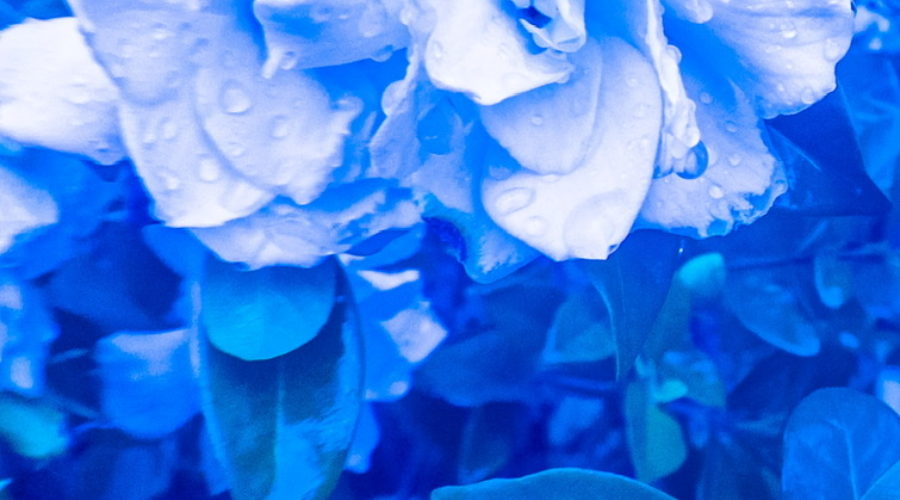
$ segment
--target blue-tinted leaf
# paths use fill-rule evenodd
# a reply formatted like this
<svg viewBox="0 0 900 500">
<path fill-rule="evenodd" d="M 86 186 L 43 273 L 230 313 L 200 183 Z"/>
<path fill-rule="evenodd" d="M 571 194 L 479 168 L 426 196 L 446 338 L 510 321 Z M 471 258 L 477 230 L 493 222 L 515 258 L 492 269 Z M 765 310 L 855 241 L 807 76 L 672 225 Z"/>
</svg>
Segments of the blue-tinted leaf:
<svg viewBox="0 0 900 500">
<path fill-rule="evenodd" d="M 313 268 L 271 267 L 254 271 L 239 271 L 234 266 L 214 259 L 209 259 L 202 287 L 202 305 L 200 320 L 212 344 L 222 351 L 245 360 L 265 360 L 286 354 L 309 342 L 328 320 L 335 298 L 335 264 L 330 261 Z"/>
<path fill-rule="evenodd" d="M 863 495 L 862 500 L 897 500 L 900 496 L 900 461 L 898 461 L 873 484 L 873 486 Z"/>
<path fill-rule="evenodd" d="M 485 310 L 484 323 L 473 335 L 452 343 L 445 343 L 427 358 L 416 374 L 419 385 L 458 406 L 476 406 L 493 401 L 513 401 L 527 399 L 534 395 L 530 382 L 536 373 L 547 329 L 552 319 L 552 314 L 561 298 L 558 291 L 548 286 L 515 284 L 485 294 L 483 306 Z"/>
<path fill-rule="evenodd" d="M 361 345 L 355 317 L 342 290 L 327 322 L 312 340 L 285 355 L 263 361 L 243 361 L 206 344 L 202 356 L 204 411 L 217 454 L 229 476 L 234 499 L 319 499 L 327 497 L 343 467 L 360 409 L 361 393 Z"/>
<path fill-rule="evenodd" d="M 458 463 L 458 480 L 464 484 L 482 480 L 494 474 L 511 459 L 519 437 L 524 429 L 522 406 L 514 403 L 491 403 L 475 409 L 470 414 L 464 429 Z"/>
<path fill-rule="evenodd" d="M 608 260 L 585 262 L 591 279 L 608 311 L 616 343 L 617 376 L 624 377 L 630 369 L 650 333 L 657 315 L 665 300 L 678 263 L 680 238 L 657 231 L 641 231 L 631 235 Z"/>
<path fill-rule="evenodd" d="M 604 305 L 596 293 L 589 290 L 572 293 L 566 301 L 558 308 L 553 323 L 547 333 L 547 339 L 542 356 L 542 361 L 547 364 L 591 362 L 602 360 L 615 354 L 615 344 Z"/>
<path fill-rule="evenodd" d="M 853 128 L 848 116 L 842 93 L 837 90 L 801 114 L 779 117 L 769 122 L 769 130 L 774 149 L 784 163 L 789 186 L 788 192 L 782 196 L 776 205 L 801 214 L 833 216 L 852 215 L 872 215 L 884 213 L 890 208 L 890 202 L 867 175 Z"/>
<path fill-rule="evenodd" d="M 728 283 L 725 290 L 726 302 L 744 326 L 767 342 L 790 353 L 801 356 L 812 356 L 819 352 L 821 343 L 814 319 L 805 301 L 799 282 L 809 273 L 802 273 L 792 265 L 778 267 L 755 268 L 732 271 L 729 275 Z"/>
<path fill-rule="evenodd" d="M 189 330 L 176 330 L 168 332 L 148 333 L 122 333 L 99 340 L 95 354 L 102 383 L 102 403 L 105 414 L 115 426 L 138 438 L 151 439 L 160 437 L 178 429 L 199 411 L 199 400 L 195 376 L 191 363 L 188 343 L 190 336 Z"/>
<path fill-rule="evenodd" d="M 634 382 L 628 386 L 625 396 L 626 429 L 631 456 L 639 481 L 651 482 L 668 475 L 677 470 L 687 457 L 687 450 L 678 421 L 660 409 L 648 385 L 642 382 Z"/>
<path fill-rule="evenodd" d="M 451 486 L 437 489 L 432 493 L 431 500 L 543 500 L 551 498 L 559 500 L 592 500 L 600 498 L 610 500 L 672 500 L 670 496 L 647 485 L 626 477 L 604 472 L 581 469 L 564 468 L 546 470 L 536 474 L 514 479 L 495 479 L 468 486 Z"/>
<path fill-rule="evenodd" d="M 24 456 L 37 459 L 47 458 L 61 453 L 66 450 L 69 439 L 66 433 L 65 415 L 56 408 L 38 401 L 29 400 L 6 393 L 0 393 L 0 438 L 10 445 L 15 452 Z"/>
<path fill-rule="evenodd" d="M 368 471 L 371 463 L 371 456 L 380 441 L 380 429 L 373 409 L 371 404 L 366 404 L 362 409 L 357 426 L 355 430 L 352 442 L 347 454 L 347 459 L 345 464 L 345 468 L 350 471 L 361 474 Z"/>
<path fill-rule="evenodd" d="M 839 500 L 860 499 L 900 458 L 900 416 L 873 397 L 844 388 L 830 388 L 817 391 L 803 400 L 793 412 L 787 424 L 784 437 L 783 489 L 786 500 L 801 499 Z"/>
</svg>

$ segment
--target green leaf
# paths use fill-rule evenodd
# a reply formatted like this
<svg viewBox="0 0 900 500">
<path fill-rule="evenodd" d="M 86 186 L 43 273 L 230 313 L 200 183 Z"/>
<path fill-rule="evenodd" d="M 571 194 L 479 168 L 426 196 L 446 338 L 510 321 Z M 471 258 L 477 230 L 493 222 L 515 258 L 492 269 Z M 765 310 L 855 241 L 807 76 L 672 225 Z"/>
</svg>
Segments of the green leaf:
<svg viewBox="0 0 900 500">
<path fill-rule="evenodd" d="M 360 410 L 362 379 L 361 343 L 355 316 L 344 296 L 339 296 L 327 322 L 315 338 L 296 350 L 274 359 L 261 361 L 244 361 L 221 351 L 214 346 L 205 343 L 202 359 L 204 411 L 216 453 L 229 477 L 234 499 L 318 499 L 327 497 L 341 472 Z M 339 291 L 342 295 L 346 285 L 342 284 Z"/>
<path fill-rule="evenodd" d="M 627 374 L 650 334 L 655 320 L 666 298 L 679 259 L 681 239 L 672 235 L 656 231 L 640 231 L 629 236 L 617 251 L 606 261 L 584 261 L 589 277 L 600 295 L 608 311 L 616 344 L 617 377 L 621 379 Z"/>
<path fill-rule="evenodd" d="M 677 470 L 686 459 L 687 450 L 680 425 L 676 420 L 660 409 L 652 392 L 646 382 L 633 382 L 626 389 L 625 402 L 626 430 L 629 448 L 637 478 L 646 482 L 651 482 L 668 475 Z"/>
<path fill-rule="evenodd" d="M 784 454 L 782 482 L 785 499 L 856 500 L 861 498 L 896 499 L 898 489 L 890 492 L 894 496 L 877 496 L 897 480 L 897 463 L 900 459 L 900 417 L 889 407 L 873 397 L 853 390 L 842 388 L 828 388 L 814 392 L 800 403 L 789 418 L 784 435 Z M 875 490 L 872 497 L 868 497 L 870 490 Z"/>
<path fill-rule="evenodd" d="M 207 264 L 205 279 L 201 285 L 202 301 L 200 320 L 212 344 L 221 351 L 248 361 L 271 359 L 289 353 L 313 339 L 328 319 L 334 302 L 336 277 L 335 264 L 330 260 L 314 268 L 282 267 L 270 267 L 255 271 L 239 271 L 232 265 L 211 258 Z"/>
<path fill-rule="evenodd" d="M 431 500 L 542 500 L 550 499 L 561 500 L 674 500 L 670 496 L 645 484 L 623 476 L 604 472 L 571 468 L 545 470 L 536 474 L 514 479 L 494 479 L 472 485 L 443 487 L 432 492 Z"/>
</svg>

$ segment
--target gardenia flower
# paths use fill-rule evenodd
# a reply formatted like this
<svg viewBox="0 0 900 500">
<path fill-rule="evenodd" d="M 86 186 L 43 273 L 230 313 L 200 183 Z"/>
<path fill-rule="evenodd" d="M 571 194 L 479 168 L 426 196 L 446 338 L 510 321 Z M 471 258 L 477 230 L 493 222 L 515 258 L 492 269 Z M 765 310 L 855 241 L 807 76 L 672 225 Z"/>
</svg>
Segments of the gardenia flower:
<svg viewBox="0 0 900 500">
<path fill-rule="evenodd" d="M 278 264 L 311 266 L 328 255 L 350 251 L 379 234 L 389 235 L 425 220 L 457 245 L 460 258 L 474 279 L 493 279 L 529 261 L 538 251 L 554 259 L 604 258 L 635 228 L 660 228 L 701 237 L 722 234 L 765 213 L 786 186 L 760 127 L 762 119 L 803 110 L 834 88 L 834 64 L 847 50 L 854 27 L 850 0 L 608 0 L 462 0 L 449 4 L 432 0 L 261 0 L 251 1 L 159 0 L 70 0 L 76 18 L 26 22 L 0 33 L 0 137 L 83 156 L 103 164 L 129 158 L 154 202 L 154 215 L 169 226 L 187 228 L 222 258 L 256 267 Z M 54 219 L 37 214 L 26 230 Z"/>
</svg>

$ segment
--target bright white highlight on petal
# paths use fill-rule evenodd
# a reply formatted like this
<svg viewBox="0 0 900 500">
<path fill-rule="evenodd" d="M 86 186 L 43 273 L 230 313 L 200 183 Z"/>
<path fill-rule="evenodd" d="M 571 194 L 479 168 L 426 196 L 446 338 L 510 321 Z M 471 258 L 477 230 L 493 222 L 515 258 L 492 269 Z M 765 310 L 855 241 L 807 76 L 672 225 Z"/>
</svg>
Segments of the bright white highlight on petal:
<svg viewBox="0 0 900 500">
<path fill-rule="evenodd" d="M 0 32 L 0 137 L 7 137 L 24 144 L 44 147 L 84 156 L 100 163 L 109 164 L 119 161 L 124 155 L 119 135 L 116 111 L 118 92 L 91 54 L 74 18 L 58 18 L 47 21 L 29 20 Z"/>
</svg>

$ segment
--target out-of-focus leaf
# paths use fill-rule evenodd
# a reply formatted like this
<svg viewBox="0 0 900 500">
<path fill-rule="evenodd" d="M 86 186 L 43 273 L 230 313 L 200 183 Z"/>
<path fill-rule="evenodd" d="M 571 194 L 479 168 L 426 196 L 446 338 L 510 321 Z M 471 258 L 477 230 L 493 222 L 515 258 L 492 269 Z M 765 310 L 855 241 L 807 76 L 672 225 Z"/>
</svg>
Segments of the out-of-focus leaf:
<svg viewBox="0 0 900 500">
<path fill-rule="evenodd" d="M 698 484 L 697 500 L 777 500 L 780 495 L 780 486 L 777 473 L 760 460 L 758 451 L 761 447 L 759 441 L 752 442 L 748 445 L 728 435 L 725 439 L 712 440 L 706 448 L 702 474 Z"/>
<path fill-rule="evenodd" d="M 69 439 L 66 432 L 65 415 L 55 408 L 39 401 L 29 400 L 6 393 L 0 393 L 0 436 L 19 454 L 30 458 L 39 459 L 48 458 L 61 453 L 67 449 Z"/>
<path fill-rule="evenodd" d="M 225 353 L 206 343 L 202 351 L 203 408 L 217 454 L 228 474 L 234 499 L 326 499 L 343 467 L 360 409 L 362 373 L 361 346 L 356 320 L 343 289 L 339 289 L 338 301 L 318 335 L 301 347 L 277 358 L 261 361 L 245 361 Z"/>
<path fill-rule="evenodd" d="M 98 342 L 95 355 L 102 381 L 102 403 L 104 412 L 116 427 L 138 438 L 149 439 L 159 438 L 179 428 L 199 411 L 199 395 L 188 346 L 190 330 L 174 330 L 167 332 L 145 333 L 121 333 L 105 338 Z"/>
<path fill-rule="evenodd" d="M 131 330 L 135 331 L 163 329 L 172 326 L 166 317 L 178 292 L 178 278 L 143 244 L 139 233 L 134 228 L 118 224 L 107 224 L 94 238 L 94 249 L 66 262 L 51 278 L 47 286 L 47 295 L 53 305 L 68 312 L 87 318 L 109 331 Z"/>
<path fill-rule="evenodd" d="M 472 411 L 464 428 L 458 466 L 458 480 L 464 484 L 482 480 L 495 473 L 508 462 L 515 450 L 516 443 L 524 421 L 520 405 L 513 403 L 490 403 Z"/>
<path fill-rule="evenodd" d="M 529 399 L 534 395 L 531 383 L 538 368 L 546 333 L 557 305 L 561 300 L 561 295 L 557 289 L 537 284 L 514 283 L 488 293 L 483 297 L 485 312 L 482 325 L 472 335 L 455 342 L 445 342 L 423 362 L 416 375 L 420 386 L 454 404 L 461 406 L 477 406 L 493 401 L 513 401 Z"/>
<path fill-rule="evenodd" d="M 780 266 L 778 267 L 754 268 L 731 271 L 725 291 L 726 302 L 744 326 L 764 340 L 781 349 L 799 356 L 812 356 L 820 351 L 821 341 L 812 314 L 804 300 L 802 287 L 804 274 L 793 266 Z"/>
<path fill-rule="evenodd" d="M 202 286 L 202 306 L 200 320 L 212 344 L 223 352 L 247 361 L 272 359 L 290 352 L 312 340 L 328 320 L 334 304 L 336 275 L 335 264 L 331 261 L 309 269 L 290 267 L 271 267 L 254 271 L 239 271 L 233 265 L 209 258 Z"/>
<path fill-rule="evenodd" d="M 645 484 L 620 475 L 584 469 L 564 468 L 546 470 L 539 473 L 514 479 L 494 479 L 467 486 L 451 486 L 440 488 L 432 492 L 431 500 L 543 500 L 551 498 L 559 500 L 592 500 L 601 498 L 611 500 L 673 500 L 670 496 Z"/>
<path fill-rule="evenodd" d="M 617 375 L 620 379 L 627 374 L 644 345 L 659 311 L 665 301 L 678 261 L 681 238 L 656 231 L 640 231 L 629 236 L 617 251 L 606 261 L 590 261 L 584 262 L 591 280 L 598 291 L 609 313 L 616 344 Z"/>
<path fill-rule="evenodd" d="M 866 173 L 861 152 L 855 138 L 855 133 L 848 115 L 842 91 L 837 90 L 803 112 L 795 115 L 782 116 L 768 122 L 770 137 L 775 150 L 784 163 L 790 189 L 777 201 L 776 206 L 805 215 L 834 216 L 861 215 L 875 215 L 885 213 L 891 204 Z"/>
<path fill-rule="evenodd" d="M 632 460 L 638 480 L 652 482 L 676 471 L 686 459 L 687 451 L 679 422 L 660 409 L 654 395 L 645 382 L 633 382 L 626 388 L 625 401 L 626 431 Z"/>
<path fill-rule="evenodd" d="M 863 496 L 861 500 L 897 500 L 900 496 L 900 461 L 898 461 L 886 472 L 881 476 Z"/>
<path fill-rule="evenodd" d="M 873 397 L 846 388 L 827 388 L 813 393 L 801 402 L 788 420 L 784 436 L 783 491 L 785 500 L 802 499 L 841 500 L 862 498 L 900 459 L 900 417 L 891 409 Z"/>
<path fill-rule="evenodd" d="M 580 363 L 598 361 L 615 354 L 615 345 L 609 323 L 609 318 L 605 316 L 605 306 L 596 293 L 588 289 L 583 292 L 573 291 L 567 300 L 558 309 L 547 335 L 547 339 L 542 356 L 543 362 L 548 364 L 569 363 Z"/>
</svg>

